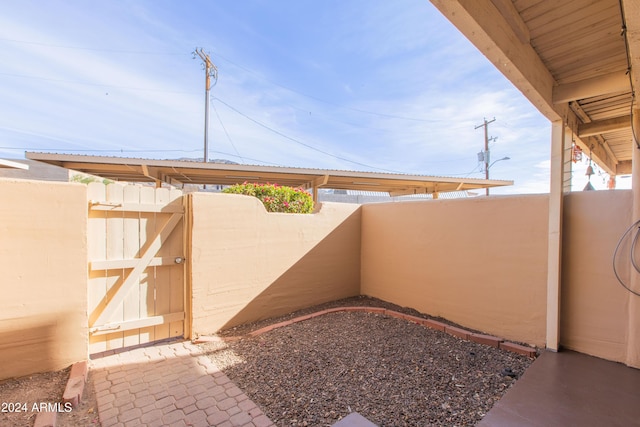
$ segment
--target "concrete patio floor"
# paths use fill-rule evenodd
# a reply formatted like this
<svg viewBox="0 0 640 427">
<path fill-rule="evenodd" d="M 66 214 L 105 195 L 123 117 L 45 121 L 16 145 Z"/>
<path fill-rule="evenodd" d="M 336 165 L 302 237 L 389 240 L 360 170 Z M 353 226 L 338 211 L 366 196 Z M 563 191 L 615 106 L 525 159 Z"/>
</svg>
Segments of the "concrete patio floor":
<svg viewBox="0 0 640 427">
<path fill-rule="evenodd" d="M 215 426 L 268 427 L 274 425 L 267 416 L 223 373 L 200 351 L 199 347 L 187 342 L 179 342 L 140 348 L 91 360 L 90 367 L 96 394 L 99 416 L 102 427 L 124 427 L 143 426 L 202 427 Z"/>
<path fill-rule="evenodd" d="M 623 427 L 640 426 L 640 370 L 572 351 L 562 351 L 557 353 L 545 352 L 529 367 L 525 373 L 497 404 L 488 413 L 478 425 L 480 427 L 554 427 L 577 426 L 587 427 L 616 426 Z"/>
</svg>

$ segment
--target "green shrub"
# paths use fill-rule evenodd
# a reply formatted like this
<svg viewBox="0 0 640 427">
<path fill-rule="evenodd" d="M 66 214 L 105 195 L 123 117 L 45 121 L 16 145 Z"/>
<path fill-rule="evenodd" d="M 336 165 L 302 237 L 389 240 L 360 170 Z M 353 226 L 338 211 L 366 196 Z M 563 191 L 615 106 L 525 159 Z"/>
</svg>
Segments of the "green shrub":
<svg viewBox="0 0 640 427">
<path fill-rule="evenodd" d="M 237 184 L 224 189 L 222 193 L 250 195 L 258 198 L 264 205 L 268 212 L 301 213 L 311 213 L 313 210 L 313 201 L 311 195 L 302 189 L 284 186 L 280 186 L 276 184 L 257 184 L 244 182 L 243 184 Z"/>
<path fill-rule="evenodd" d="M 102 179 L 98 177 L 92 176 L 75 174 L 70 178 L 70 182 L 73 182 L 78 183 L 87 184 L 95 182 L 101 182 L 106 185 L 113 183 L 114 181 L 107 179 Z"/>
</svg>

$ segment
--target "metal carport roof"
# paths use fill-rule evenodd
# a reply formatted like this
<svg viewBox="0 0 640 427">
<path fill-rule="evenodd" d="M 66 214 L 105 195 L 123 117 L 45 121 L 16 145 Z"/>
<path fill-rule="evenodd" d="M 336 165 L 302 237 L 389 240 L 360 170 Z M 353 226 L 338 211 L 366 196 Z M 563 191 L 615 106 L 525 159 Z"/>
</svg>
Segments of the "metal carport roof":
<svg viewBox="0 0 640 427">
<path fill-rule="evenodd" d="M 185 184 L 230 185 L 246 182 L 261 183 L 268 182 L 314 190 L 314 198 L 318 188 L 345 189 L 386 192 L 393 196 L 413 194 L 437 194 L 443 192 L 470 190 L 492 187 L 513 185 L 513 181 L 402 174 L 269 166 L 249 165 L 188 161 L 184 160 L 162 160 L 46 153 L 26 152 L 26 158 L 118 181 L 166 183 L 178 186 Z"/>
</svg>

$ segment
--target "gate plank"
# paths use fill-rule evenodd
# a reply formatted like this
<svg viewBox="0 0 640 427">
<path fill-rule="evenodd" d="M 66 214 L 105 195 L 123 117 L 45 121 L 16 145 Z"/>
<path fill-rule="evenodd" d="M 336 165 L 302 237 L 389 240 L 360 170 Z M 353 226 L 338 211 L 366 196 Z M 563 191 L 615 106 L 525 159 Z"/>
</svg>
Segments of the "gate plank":
<svg viewBox="0 0 640 427">
<path fill-rule="evenodd" d="M 139 232 L 140 212 L 134 212 L 123 210 L 124 222 L 123 249 L 123 258 L 132 258 L 139 256 L 140 250 Z M 139 277 L 132 281 L 134 282 L 131 289 L 126 295 L 123 302 L 123 319 L 125 322 L 143 317 L 140 314 L 139 300 L 140 294 Z M 140 199 L 140 186 L 129 185 L 124 188 L 124 196 L 123 201 L 124 205 L 132 204 L 139 205 Z M 133 346 L 139 344 L 139 334 L 137 330 L 128 330 L 122 329 L 124 331 L 124 346 Z"/>
<path fill-rule="evenodd" d="M 155 266 L 150 266 L 141 273 L 139 280 L 140 293 L 139 310 L 141 317 L 150 317 L 155 316 L 155 274 L 156 270 Z M 141 212 L 140 217 L 139 246 L 144 247 L 149 240 L 155 235 L 156 227 L 156 213 Z M 141 187 L 140 192 L 140 202 L 143 204 L 155 204 L 155 188 L 151 187 Z M 140 329 L 140 344 L 151 342 L 155 340 L 155 327 L 145 327 Z"/>
<path fill-rule="evenodd" d="M 98 316 L 93 325 L 99 325 L 111 320 L 118 310 L 126 295 L 137 282 L 141 274 L 148 266 L 151 260 L 161 248 L 163 243 L 168 237 L 182 218 L 183 214 L 172 214 L 168 221 L 163 225 L 158 233 L 146 248 L 141 256 L 138 264 L 133 268 L 119 288 L 115 292 L 112 298 L 106 302 L 106 306 Z"/>
<path fill-rule="evenodd" d="M 96 259 L 102 260 L 106 259 L 106 212 L 98 212 L 89 210 L 88 215 L 87 234 L 87 253 L 89 262 Z M 106 293 L 106 271 L 89 271 L 87 295 L 88 297 L 88 312 L 91 313 L 96 310 Z M 101 183 L 95 182 L 88 184 L 87 190 L 87 197 L 91 200 L 106 201 L 106 186 Z M 89 336 L 90 353 L 95 353 L 107 351 L 106 340 L 104 336 L 99 337 Z"/>
<path fill-rule="evenodd" d="M 106 234 L 107 244 L 107 255 L 106 259 L 122 259 L 124 256 L 123 251 L 124 247 L 123 243 L 124 237 L 124 221 L 123 212 L 107 212 Z M 125 272 L 123 269 L 107 270 L 107 295 L 113 295 L 121 285 Z M 114 183 L 106 186 L 107 203 L 123 203 L 124 199 L 124 187 L 120 184 Z M 124 334 L 120 333 L 113 333 L 107 339 L 107 350 L 120 348 L 123 346 Z M 121 301 L 112 306 L 112 312 L 109 320 L 116 321 L 120 321 L 124 320 L 124 313 Z"/>
<path fill-rule="evenodd" d="M 171 283 L 170 270 L 172 267 L 169 266 L 165 267 L 156 267 L 156 280 L 155 315 L 162 315 L 170 313 L 170 287 Z M 156 189 L 156 204 L 165 205 L 171 202 L 171 194 L 169 189 L 165 188 Z M 164 325 L 158 325 L 154 327 L 156 340 L 161 340 L 169 337 L 169 324 Z M 164 240 L 162 247 L 159 249 L 158 254 L 161 257 L 168 253 L 167 245 L 173 239 L 170 237 Z M 160 214 L 156 214 L 157 218 Z"/>
<path fill-rule="evenodd" d="M 169 268 L 170 286 L 168 297 L 169 297 L 169 308 L 170 312 L 184 312 L 184 296 L 185 266 L 184 262 L 179 264 L 174 263 L 171 267 L 164 267 Z M 184 244 L 184 236 L 185 220 L 176 227 L 175 233 L 167 244 L 165 254 L 182 253 L 186 254 Z M 172 337 L 184 336 L 184 317 L 175 321 L 169 322 L 169 336 Z M 170 193 L 171 205 L 179 205 L 184 211 L 184 199 L 181 198 L 183 192 L 173 188 Z"/>
</svg>

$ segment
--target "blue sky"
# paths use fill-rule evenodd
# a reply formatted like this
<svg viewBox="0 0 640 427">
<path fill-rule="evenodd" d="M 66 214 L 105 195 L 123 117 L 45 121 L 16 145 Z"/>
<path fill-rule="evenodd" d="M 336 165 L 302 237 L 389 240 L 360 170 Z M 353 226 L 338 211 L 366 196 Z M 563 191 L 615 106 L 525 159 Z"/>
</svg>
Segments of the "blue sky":
<svg viewBox="0 0 640 427">
<path fill-rule="evenodd" d="M 489 125 L 492 159 L 511 158 L 493 165 L 490 178 L 515 180 L 515 186 L 492 190 L 492 194 L 548 192 L 550 123 L 426 0 L 347 0 L 141 1 L 27 1 L 3 2 L 0 23 L 0 158 L 22 158 L 25 150 L 167 159 L 203 156 L 204 74 L 201 60 L 191 54 L 197 46 L 204 48 L 218 68 L 218 81 L 211 91 L 209 150 L 211 159 L 222 158 L 242 163 L 483 178 L 476 155 L 483 147 L 482 119 L 497 119 Z M 576 188 L 584 187 L 584 164 L 578 164 Z M 598 188 L 605 188 L 605 176 L 595 176 L 591 182 Z"/>
</svg>

